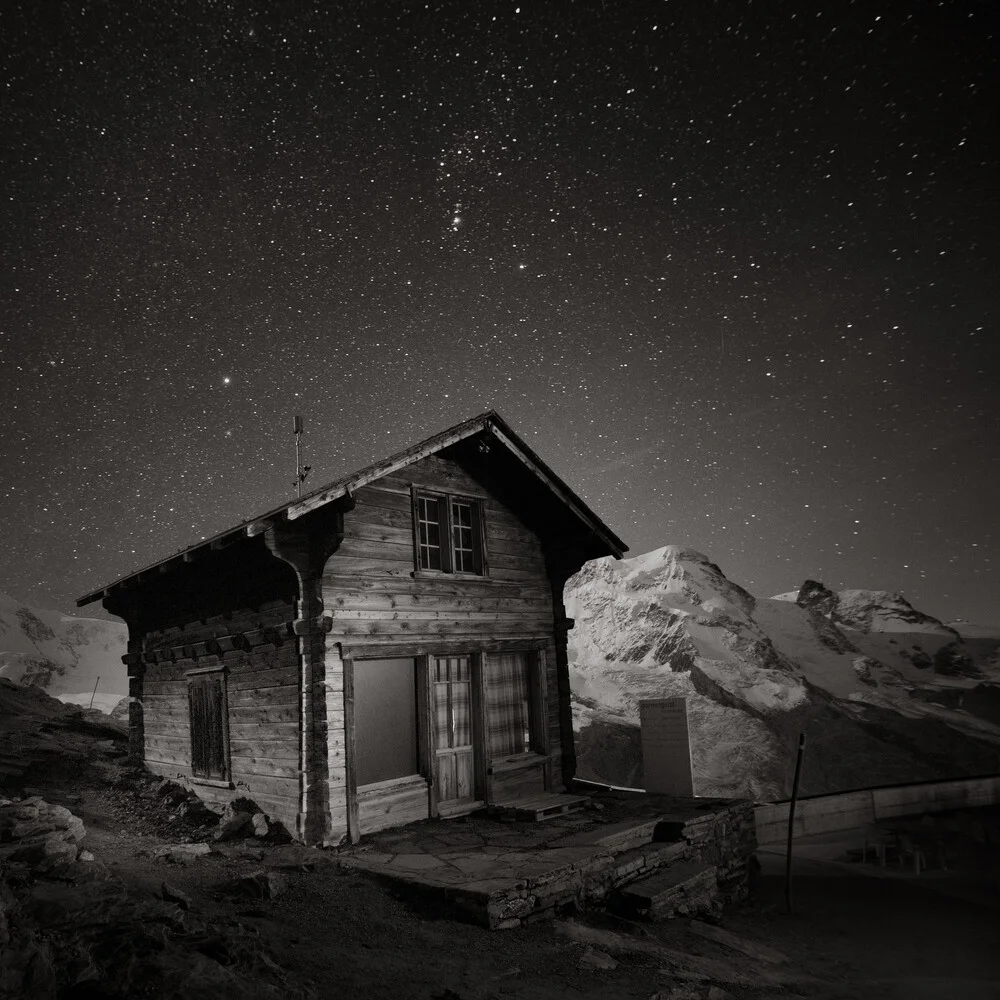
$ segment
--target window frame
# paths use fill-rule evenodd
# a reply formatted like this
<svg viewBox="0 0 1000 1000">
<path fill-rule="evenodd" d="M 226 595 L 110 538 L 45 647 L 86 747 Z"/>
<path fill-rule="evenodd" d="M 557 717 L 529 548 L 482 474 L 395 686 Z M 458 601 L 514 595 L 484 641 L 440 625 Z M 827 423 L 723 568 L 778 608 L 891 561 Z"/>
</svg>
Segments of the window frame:
<svg viewBox="0 0 1000 1000">
<path fill-rule="evenodd" d="M 195 669 L 184 672 L 188 688 L 188 709 L 190 756 L 190 765 L 193 782 L 201 784 L 232 788 L 232 772 L 229 724 L 228 685 L 228 671 L 222 664 Z M 219 736 L 221 746 L 222 774 L 212 774 L 209 767 L 196 771 L 195 726 L 193 699 L 193 690 L 200 686 L 207 686 L 213 681 L 218 681 L 221 701 Z"/>
<path fill-rule="evenodd" d="M 521 647 L 495 651 L 484 651 L 482 655 L 482 673 L 484 712 L 486 730 L 484 738 L 488 755 L 494 768 L 501 770 L 504 764 L 517 765 L 547 757 L 549 752 L 549 742 L 547 728 L 548 701 L 545 688 L 547 682 L 545 652 L 544 648 Z M 489 656 L 524 655 L 524 681 L 527 698 L 527 732 L 529 740 L 528 749 L 494 756 L 491 744 L 490 696 L 491 686 L 489 680 Z"/>
<path fill-rule="evenodd" d="M 445 576 L 474 579 L 489 578 L 484 515 L 485 498 L 465 493 L 452 493 L 436 489 L 423 488 L 413 483 L 411 490 L 414 576 Z M 430 523 L 422 518 L 421 501 L 434 500 L 439 504 L 439 511 L 442 515 L 439 521 L 440 568 L 422 566 L 422 549 L 428 547 L 421 540 L 421 523 Z M 464 548 L 456 550 L 454 504 L 467 504 L 471 511 L 471 523 L 467 526 L 471 529 L 473 570 L 456 569 L 456 551 L 471 551 Z"/>
</svg>

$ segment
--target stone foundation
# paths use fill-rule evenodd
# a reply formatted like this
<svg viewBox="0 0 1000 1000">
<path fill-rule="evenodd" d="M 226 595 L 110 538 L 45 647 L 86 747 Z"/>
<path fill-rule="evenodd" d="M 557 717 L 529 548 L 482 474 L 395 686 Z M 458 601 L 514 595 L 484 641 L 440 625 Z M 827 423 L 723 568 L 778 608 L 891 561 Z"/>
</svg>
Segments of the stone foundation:
<svg viewBox="0 0 1000 1000">
<path fill-rule="evenodd" d="M 655 821 L 620 824 L 624 829 L 567 838 L 552 844 L 551 848 L 583 846 L 588 838 L 599 851 L 589 857 L 560 866 L 553 855 L 554 868 L 541 875 L 520 880 L 515 887 L 491 897 L 487 908 L 490 927 L 502 929 L 590 906 L 615 904 L 615 890 L 659 873 L 668 873 L 675 869 L 684 876 L 666 897 L 650 905 L 651 920 L 679 914 L 705 913 L 748 899 L 750 860 L 757 846 L 752 802 L 713 800 L 669 800 L 675 808 Z M 639 846 L 629 846 L 637 839 L 647 840 Z"/>
</svg>

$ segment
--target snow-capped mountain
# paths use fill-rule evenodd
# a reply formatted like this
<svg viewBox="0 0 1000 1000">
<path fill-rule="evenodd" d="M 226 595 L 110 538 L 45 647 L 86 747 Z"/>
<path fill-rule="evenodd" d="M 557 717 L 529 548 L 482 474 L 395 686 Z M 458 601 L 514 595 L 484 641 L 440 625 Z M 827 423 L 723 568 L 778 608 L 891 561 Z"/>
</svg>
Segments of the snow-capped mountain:
<svg viewBox="0 0 1000 1000">
<path fill-rule="evenodd" d="M 579 777 L 638 787 L 643 783 L 638 717 L 639 700 L 682 695 L 687 697 L 695 791 L 703 795 L 744 795 L 763 800 L 783 797 L 789 790 L 798 732 L 806 732 L 807 748 L 802 781 L 802 794 L 1000 770 L 1000 634 L 961 634 L 961 623 L 947 625 L 914 609 L 899 593 L 853 590 L 836 593 L 811 580 L 796 592 L 758 600 L 730 580 L 702 554 L 676 546 L 668 546 L 628 560 L 601 559 L 587 564 L 566 584 L 566 611 L 576 622 L 569 649 Z"/>
<path fill-rule="evenodd" d="M 22 685 L 38 687 L 67 703 L 89 705 L 96 682 L 97 691 L 93 701 L 94 708 L 110 711 L 128 693 L 127 676 L 120 657 L 126 652 L 127 628 L 123 623 L 97 619 L 73 617 L 54 611 L 32 608 L 0 593 L 0 675 Z"/>
</svg>

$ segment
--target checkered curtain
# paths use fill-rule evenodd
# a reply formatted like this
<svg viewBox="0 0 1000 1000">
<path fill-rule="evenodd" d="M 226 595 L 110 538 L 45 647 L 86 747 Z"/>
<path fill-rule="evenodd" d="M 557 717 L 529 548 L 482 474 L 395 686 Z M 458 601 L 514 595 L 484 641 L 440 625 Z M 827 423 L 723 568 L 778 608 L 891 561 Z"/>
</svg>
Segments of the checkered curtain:
<svg viewBox="0 0 1000 1000">
<path fill-rule="evenodd" d="M 486 660 L 486 695 L 490 751 L 492 758 L 530 751 L 529 696 L 527 653 L 522 652 L 489 654 Z"/>
</svg>

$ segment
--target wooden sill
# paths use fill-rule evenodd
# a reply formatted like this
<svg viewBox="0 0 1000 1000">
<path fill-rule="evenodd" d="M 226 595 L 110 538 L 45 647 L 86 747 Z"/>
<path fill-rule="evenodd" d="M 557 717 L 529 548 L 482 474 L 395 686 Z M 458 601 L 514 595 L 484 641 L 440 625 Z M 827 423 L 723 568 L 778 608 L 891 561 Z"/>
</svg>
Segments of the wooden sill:
<svg viewBox="0 0 1000 1000">
<path fill-rule="evenodd" d="M 486 574 L 480 574 L 464 572 L 452 572 L 440 570 L 424 569 L 414 569 L 410 574 L 413 579 L 428 579 L 488 583 L 495 582 Z"/>
<path fill-rule="evenodd" d="M 235 786 L 232 781 L 218 779 L 214 779 L 197 776 L 193 776 L 189 779 L 193 784 L 233 790 Z"/>
<path fill-rule="evenodd" d="M 382 792 L 403 790 L 407 788 L 426 789 L 428 782 L 427 778 L 419 774 L 415 774 L 398 778 L 394 778 L 368 784 L 358 785 L 357 790 L 358 797 L 376 795 Z"/>
<path fill-rule="evenodd" d="M 493 762 L 491 766 L 493 775 L 529 768 L 533 766 L 543 766 L 548 759 L 547 755 L 534 752 L 529 752 Z"/>
</svg>

